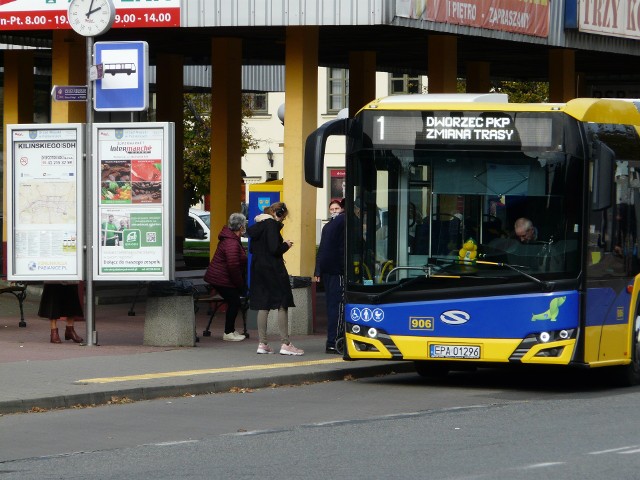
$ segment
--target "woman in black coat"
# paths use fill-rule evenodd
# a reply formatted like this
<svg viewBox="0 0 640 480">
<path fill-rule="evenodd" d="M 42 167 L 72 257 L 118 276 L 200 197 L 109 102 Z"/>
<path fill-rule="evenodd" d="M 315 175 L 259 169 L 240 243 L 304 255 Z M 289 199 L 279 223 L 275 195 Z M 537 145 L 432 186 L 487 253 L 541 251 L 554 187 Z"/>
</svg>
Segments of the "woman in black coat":
<svg viewBox="0 0 640 480">
<path fill-rule="evenodd" d="M 247 234 L 250 239 L 251 264 L 250 269 L 250 308 L 258 311 L 257 320 L 259 335 L 259 345 L 257 350 L 258 354 L 274 353 L 267 340 L 267 322 L 269 310 L 278 310 L 278 323 L 281 339 L 280 355 L 303 355 L 304 351 L 295 347 L 289 342 L 288 325 L 288 308 L 295 306 L 288 273 L 285 266 L 283 256 L 291 247 L 293 243 L 289 240 L 284 241 L 280 231 L 283 227 L 282 222 L 288 214 L 286 206 L 283 202 L 277 202 L 263 210 L 263 214 L 256 215 L 254 224 L 248 228 Z"/>
</svg>

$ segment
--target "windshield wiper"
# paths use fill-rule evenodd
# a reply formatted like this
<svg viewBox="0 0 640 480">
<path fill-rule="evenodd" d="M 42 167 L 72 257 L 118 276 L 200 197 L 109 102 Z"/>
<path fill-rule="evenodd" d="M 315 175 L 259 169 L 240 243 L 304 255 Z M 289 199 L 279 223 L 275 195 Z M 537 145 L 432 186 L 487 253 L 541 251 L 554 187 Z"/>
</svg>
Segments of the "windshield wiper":
<svg viewBox="0 0 640 480">
<path fill-rule="evenodd" d="M 447 266 L 442 267 L 429 264 L 427 265 L 418 267 L 414 266 L 400 266 L 396 267 L 390 271 L 386 278 L 387 283 L 392 273 L 401 270 L 421 270 L 425 274 L 412 278 L 399 280 L 399 284 L 377 294 L 368 296 L 372 304 L 379 304 L 383 298 L 394 292 L 401 290 L 421 280 L 432 278 L 448 278 L 459 279 L 468 276 L 466 275 L 445 274 Z M 493 262 L 481 260 L 477 260 L 475 263 L 483 265 L 487 265 L 508 268 L 529 279 L 541 286 L 544 291 L 552 291 L 554 287 L 554 282 L 548 282 L 540 279 L 521 270 L 524 267 L 516 266 L 501 262 Z M 461 264 L 451 264 L 455 266 Z"/>
<path fill-rule="evenodd" d="M 481 260 L 477 260 L 476 263 L 478 264 L 495 266 L 508 268 L 533 281 L 543 287 L 544 291 L 552 291 L 555 283 L 544 281 L 536 277 L 525 272 L 516 266 L 501 262 L 493 262 Z"/>
<path fill-rule="evenodd" d="M 379 304 L 383 298 L 394 292 L 402 289 L 419 281 L 430 277 L 423 276 L 419 276 L 410 279 L 406 279 L 400 281 L 401 283 L 378 294 L 369 296 L 370 302 L 373 304 Z"/>
<path fill-rule="evenodd" d="M 390 271 L 386 278 L 387 283 L 392 273 L 401 270 L 420 270 L 424 272 L 424 275 L 422 275 L 408 279 L 399 280 L 399 284 L 378 294 L 368 296 L 372 304 L 379 304 L 382 299 L 390 294 L 413 284 L 420 280 L 431 278 L 454 278 L 459 279 L 461 275 L 448 275 L 436 273 L 440 268 L 435 266 L 438 270 L 434 270 L 434 266 L 430 265 L 426 265 L 421 267 L 408 266 L 404 267 L 402 266 L 396 267 Z"/>
</svg>

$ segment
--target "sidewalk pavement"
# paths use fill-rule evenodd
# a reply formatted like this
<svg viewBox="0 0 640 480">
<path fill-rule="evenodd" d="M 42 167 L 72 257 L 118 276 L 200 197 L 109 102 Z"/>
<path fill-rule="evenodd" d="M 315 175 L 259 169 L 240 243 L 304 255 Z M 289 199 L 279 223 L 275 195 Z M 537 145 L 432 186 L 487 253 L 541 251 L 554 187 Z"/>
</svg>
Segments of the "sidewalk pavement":
<svg viewBox="0 0 640 480">
<path fill-rule="evenodd" d="M 29 292 L 24 303 L 26 328 L 19 328 L 19 302 L 9 294 L 0 295 L 0 414 L 37 411 L 159 398 L 225 392 L 270 386 L 345 379 L 413 371 L 412 362 L 345 361 L 338 355 L 325 354 L 326 318 L 323 293 L 316 296 L 315 334 L 291 337 L 292 344 L 305 350 L 305 356 L 257 355 L 257 331 L 249 329 L 250 338 L 240 342 L 222 342 L 224 313 L 217 313 L 212 324 L 210 337 L 201 336 L 210 316 L 202 306 L 196 314 L 196 329 L 199 339 L 195 347 L 155 347 L 143 345 L 145 306 L 144 300 L 135 305 L 135 316 L 128 316 L 129 304 L 96 305 L 94 314 L 98 345 L 86 346 L 63 340 L 63 344 L 51 344 L 49 321 L 37 316 L 39 297 Z M 75 330 L 86 339 L 86 322 L 77 322 Z M 270 344 L 279 351 L 278 337 L 270 336 Z M 235 328 L 241 331 L 242 321 L 239 314 Z M 59 322 L 58 326 L 63 339 L 64 322 Z"/>
</svg>

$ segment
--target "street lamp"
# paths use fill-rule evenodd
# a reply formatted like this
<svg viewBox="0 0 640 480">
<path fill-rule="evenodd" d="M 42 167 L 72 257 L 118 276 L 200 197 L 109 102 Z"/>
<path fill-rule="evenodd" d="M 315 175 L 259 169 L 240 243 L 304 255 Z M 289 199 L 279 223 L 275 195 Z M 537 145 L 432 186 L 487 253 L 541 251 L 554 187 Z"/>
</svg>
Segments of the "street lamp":
<svg viewBox="0 0 640 480">
<path fill-rule="evenodd" d="M 269 149 L 266 154 L 270 167 L 273 167 L 274 161 L 274 155 L 270 148 Z"/>
</svg>

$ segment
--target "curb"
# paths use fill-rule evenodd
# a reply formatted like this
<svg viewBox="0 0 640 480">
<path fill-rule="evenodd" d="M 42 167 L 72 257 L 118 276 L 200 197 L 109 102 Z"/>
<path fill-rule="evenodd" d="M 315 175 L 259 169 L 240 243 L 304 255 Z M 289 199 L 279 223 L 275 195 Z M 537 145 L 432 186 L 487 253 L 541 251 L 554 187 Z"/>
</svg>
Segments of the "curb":
<svg viewBox="0 0 640 480">
<path fill-rule="evenodd" d="M 148 400 L 195 395 L 201 395 L 219 393 L 227 393 L 234 388 L 250 388 L 254 389 L 275 386 L 292 385 L 300 385 L 308 382 L 315 383 L 319 382 L 345 380 L 346 375 L 355 378 L 363 378 L 400 373 L 408 373 L 415 372 L 414 362 L 393 362 L 388 364 L 353 368 L 352 366 L 325 371 L 293 373 L 286 373 L 278 375 L 239 379 L 226 379 L 207 382 L 161 386 L 122 388 L 102 391 L 68 395 L 60 395 L 11 401 L 0 401 L 0 415 L 20 413 L 32 413 L 42 410 L 77 408 L 104 405 L 114 402 L 114 397 L 136 401 Z"/>
</svg>

